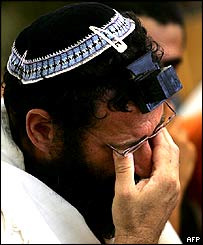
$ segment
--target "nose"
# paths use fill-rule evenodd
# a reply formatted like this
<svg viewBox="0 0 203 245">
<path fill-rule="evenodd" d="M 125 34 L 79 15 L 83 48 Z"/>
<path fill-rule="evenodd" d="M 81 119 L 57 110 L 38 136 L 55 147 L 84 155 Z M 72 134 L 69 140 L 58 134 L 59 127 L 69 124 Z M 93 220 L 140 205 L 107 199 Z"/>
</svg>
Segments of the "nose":
<svg viewBox="0 0 203 245">
<path fill-rule="evenodd" d="M 142 146 L 136 151 L 135 151 L 133 155 L 134 155 L 135 173 L 141 177 L 142 178 L 146 178 L 150 176 L 152 169 L 152 151 L 148 141 L 145 141 Z"/>
</svg>

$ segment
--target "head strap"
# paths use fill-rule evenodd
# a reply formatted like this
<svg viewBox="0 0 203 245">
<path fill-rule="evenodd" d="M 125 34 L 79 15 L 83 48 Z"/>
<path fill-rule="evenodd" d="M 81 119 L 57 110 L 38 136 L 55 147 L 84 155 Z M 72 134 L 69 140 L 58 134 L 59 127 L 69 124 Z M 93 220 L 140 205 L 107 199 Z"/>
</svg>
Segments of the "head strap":
<svg viewBox="0 0 203 245">
<path fill-rule="evenodd" d="M 127 46 L 122 40 L 127 36 L 135 29 L 135 25 L 134 21 L 128 18 L 123 17 L 123 16 L 115 10 L 115 14 L 110 20 L 107 24 L 100 28 L 91 26 L 88 28 L 94 32 L 88 35 L 88 36 L 67 48 L 63 49 L 51 54 L 49 54 L 44 57 L 40 57 L 36 59 L 32 59 L 26 60 L 26 56 L 29 51 L 27 49 L 21 57 L 16 47 L 14 42 L 12 47 L 12 51 L 7 64 L 7 68 L 10 73 L 22 81 L 23 84 L 35 83 L 45 78 L 49 78 L 68 71 L 77 67 L 85 63 L 99 55 L 103 52 L 110 47 L 114 47 L 118 52 L 123 52 L 126 50 Z"/>
</svg>

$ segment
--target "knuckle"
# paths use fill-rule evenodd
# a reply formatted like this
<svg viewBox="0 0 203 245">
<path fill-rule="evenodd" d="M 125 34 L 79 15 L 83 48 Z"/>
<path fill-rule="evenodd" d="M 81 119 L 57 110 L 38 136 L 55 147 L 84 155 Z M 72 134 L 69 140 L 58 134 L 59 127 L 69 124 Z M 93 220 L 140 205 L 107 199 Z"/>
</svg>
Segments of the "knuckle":
<svg viewBox="0 0 203 245">
<path fill-rule="evenodd" d="M 180 191 L 180 183 L 179 179 L 174 176 L 173 177 L 172 176 L 168 182 L 168 188 L 170 192 L 178 194 Z"/>
<path fill-rule="evenodd" d="M 180 190 L 180 181 L 176 174 L 172 174 L 170 175 L 166 173 L 166 174 L 162 176 L 162 184 L 163 190 L 165 185 L 165 190 L 167 190 L 169 192 L 177 192 L 177 194 Z"/>
</svg>

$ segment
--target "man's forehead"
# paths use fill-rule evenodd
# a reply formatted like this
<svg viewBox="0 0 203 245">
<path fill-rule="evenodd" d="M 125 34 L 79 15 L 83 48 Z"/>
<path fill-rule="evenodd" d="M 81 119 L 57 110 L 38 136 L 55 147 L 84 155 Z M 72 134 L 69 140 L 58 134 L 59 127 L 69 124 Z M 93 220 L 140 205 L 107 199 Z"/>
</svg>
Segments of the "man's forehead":
<svg viewBox="0 0 203 245">
<path fill-rule="evenodd" d="M 127 132 L 127 130 L 139 131 L 141 129 L 147 127 L 148 123 L 156 126 L 159 122 L 162 114 L 162 108 L 161 106 L 156 108 L 151 112 L 145 113 L 144 114 L 133 104 L 129 103 L 128 106 L 129 112 L 113 111 L 112 112 L 109 108 L 108 110 L 107 104 L 102 104 L 98 110 L 102 111 L 103 115 L 105 114 L 106 116 L 102 118 L 97 119 L 96 122 L 95 128 L 93 130 L 96 132 L 103 132 L 108 135 L 115 135 L 121 133 Z"/>
</svg>

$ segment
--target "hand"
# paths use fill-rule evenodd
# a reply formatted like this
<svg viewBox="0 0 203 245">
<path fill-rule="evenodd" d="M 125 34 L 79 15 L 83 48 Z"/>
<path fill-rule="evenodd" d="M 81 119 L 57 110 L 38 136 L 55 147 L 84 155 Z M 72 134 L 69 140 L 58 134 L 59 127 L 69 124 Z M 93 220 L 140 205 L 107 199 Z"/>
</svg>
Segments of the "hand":
<svg viewBox="0 0 203 245">
<path fill-rule="evenodd" d="M 125 157 L 119 156 L 114 151 L 113 155 L 114 159 L 116 176 L 115 189 L 115 195 L 113 200 L 112 211 L 115 228 L 115 243 L 136 244 L 147 244 L 158 243 L 160 235 L 167 221 L 177 202 L 180 187 L 179 178 L 179 150 L 173 141 L 166 129 L 164 128 L 152 141 L 152 147 L 153 153 L 152 157 L 153 165 L 153 169 L 150 178 L 144 179 L 135 185 L 134 178 L 134 162 L 132 153 Z"/>
</svg>

